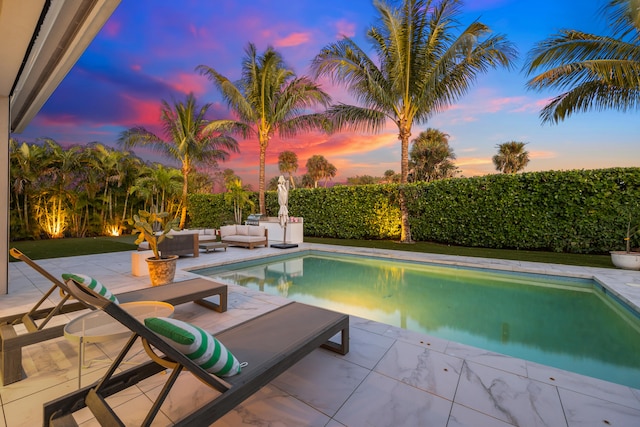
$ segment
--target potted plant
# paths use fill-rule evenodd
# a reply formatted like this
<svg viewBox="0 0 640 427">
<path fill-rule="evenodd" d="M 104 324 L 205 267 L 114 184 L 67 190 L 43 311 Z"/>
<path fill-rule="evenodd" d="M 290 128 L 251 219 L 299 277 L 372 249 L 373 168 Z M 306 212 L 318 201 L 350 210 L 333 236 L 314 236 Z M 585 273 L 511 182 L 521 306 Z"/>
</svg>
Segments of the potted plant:
<svg viewBox="0 0 640 427">
<path fill-rule="evenodd" d="M 178 230 L 179 223 L 177 218 L 167 221 L 169 214 L 168 212 L 162 212 L 158 213 L 156 208 L 149 212 L 140 210 L 138 215 L 134 215 L 132 220 L 131 218 L 128 223 L 134 227 L 132 234 L 140 234 L 135 242 L 138 245 L 144 241 L 148 242 L 150 248 L 153 252 L 154 256 L 146 259 L 152 286 L 164 285 L 173 281 L 178 257 L 177 255 L 166 256 L 162 256 L 157 246 L 165 239 L 174 237 L 168 234 L 171 230 Z M 159 231 L 154 231 L 154 224 L 159 224 L 161 228 Z"/>
<path fill-rule="evenodd" d="M 616 267 L 631 270 L 640 270 L 640 252 L 631 250 L 631 239 L 640 231 L 639 224 L 633 224 L 633 215 L 630 211 L 627 224 L 626 237 L 624 238 L 626 249 L 625 251 L 611 251 L 610 254 L 613 263 Z"/>
</svg>

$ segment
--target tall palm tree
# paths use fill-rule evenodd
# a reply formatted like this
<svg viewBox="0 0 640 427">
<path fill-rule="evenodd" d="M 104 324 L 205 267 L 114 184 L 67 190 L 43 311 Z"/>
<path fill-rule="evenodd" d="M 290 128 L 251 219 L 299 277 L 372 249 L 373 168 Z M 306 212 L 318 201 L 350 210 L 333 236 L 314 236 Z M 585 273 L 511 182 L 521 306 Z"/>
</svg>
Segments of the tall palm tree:
<svg viewBox="0 0 640 427">
<path fill-rule="evenodd" d="M 296 172 L 298 168 L 298 157 L 294 152 L 290 151 L 284 151 L 279 154 L 278 159 L 278 165 L 280 173 L 288 173 L 288 175 L 292 190 L 295 189 L 295 182 L 292 173 Z"/>
<path fill-rule="evenodd" d="M 530 52 L 525 69 L 528 75 L 539 73 L 526 83 L 529 88 L 539 90 L 550 88 L 563 91 L 543 108 L 540 114 L 543 123 L 547 122 L 558 123 L 575 113 L 596 110 L 612 109 L 625 112 L 640 109 L 640 0 L 610 0 L 605 6 L 604 10 L 609 15 L 612 31 L 612 36 L 601 36 L 574 30 L 564 30 L 536 44 Z"/>
<path fill-rule="evenodd" d="M 413 140 L 413 144 L 410 151 L 410 176 L 413 181 L 424 181 L 429 182 L 435 180 L 453 177 L 457 172 L 458 168 L 452 163 L 456 158 L 455 154 L 448 143 L 449 135 L 437 129 L 430 128 L 420 133 L 418 137 Z"/>
<path fill-rule="evenodd" d="M 318 106 L 327 107 L 331 101 L 329 95 L 322 90 L 319 85 L 306 76 L 296 77 L 293 71 L 287 68 L 280 54 L 269 46 L 262 55 L 257 55 L 256 46 L 250 43 L 245 50 L 245 56 L 242 63 L 242 77 L 237 83 L 233 83 L 214 69 L 201 64 L 196 68 L 201 74 L 206 76 L 217 86 L 228 105 L 239 117 L 239 121 L 234 123 L 236 129 L 246 137 L 250 135 L 258 139 L 260 147 L 259 170 L 259 212 L 266 215 L 265 198 L 265 166 L 266 150 L 270 140 L 275 133 L 283 137 L 292 137 L 302 131 L 321 130 L 326 129 L 326 121 L 322 113 L 309 113 L 309 110 Z"/>
<path fill-rule="evenodd" d="M 524 169 L 529 162 L 529 153 L 525 149 L 526 143 L 514 141 L 510 141 L 498 145 L 498 153 L 493 156 L 492 160 L 497 170 L 507 174 L 514 174 Z"/>
<path fill-rule="evenodd" d="M 367 35 L 377 55 L 377 60 L 371 57 L 350 38 L 346 37 L 323 48 L 313 61 L 312 66 L 316 76 L 328 75 L 336 82 L 345 82 L 350 92 L 362 106 L 340 104 L 332 106 L 327 112 L 337 130 L 346 128 L 376 132 L 382 130 L 388 119 L 397 125 L 401 144 L 401 184 L 407 183 L 409 140 L 414 123 L 424 123 L 433 115 L 444 110 L 466 93 L 479 74 L 500 66 L 511 67 L 516 49 L 501 35 L 488 36 L 490 28 L 478 21 L 473 22 L 456 35 L 455 31 L 460 25 L 456 18 L 460 13 L 460 3 L 455 0 L 404 0 L 399 8 L 381 0 L 373 0 L 379 15 L 379 22 L 368 30 Z M 401 186 L 400 201 L 402 215 L 401 242 L 412 242 L 405 194 Z"/>
<path fill-rule="evenodd" d="M 230 152 L 239 152 L 236 140 L 217 131 L 221 129 L 219 122 L 212 122 L 206 119 L 206 113 L 212 104 L 206 104 L 199 109 L 193 94 L 188 94 L 184 102 L 175 102 L 173 106 L 162 100 L 161 117 L 165 140 L 142 127 L 135 127 L 122 132 L 118 141 L 123 146 L 129 148 L 139 145 L 147 145 L 171 158 L 180 161 L 183 178 L 182 199 L 181 205 L 182 209 L 179 227 L 184 228 L 187 212 L 188 178 L 195 165 L 200 164 L 214 166 L 219 161 L 225 161 L 229 158 Z"/>
</svg>

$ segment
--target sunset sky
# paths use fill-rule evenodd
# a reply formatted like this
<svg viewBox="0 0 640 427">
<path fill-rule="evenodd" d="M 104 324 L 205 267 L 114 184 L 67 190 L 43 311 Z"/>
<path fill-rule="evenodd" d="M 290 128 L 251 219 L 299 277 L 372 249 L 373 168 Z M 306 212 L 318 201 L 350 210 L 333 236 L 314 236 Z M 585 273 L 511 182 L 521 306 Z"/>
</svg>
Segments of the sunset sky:
<svg viewBox="0 0 640 427">
<path fill-rule="evenodd" d="M 345 35 L 351 37 L 363 48 L 371 47 L 365 36 L 367 28 L 376 20 L 372 0 L 214 0 L 124 0 L 74 67 L 24 132 L 12 136 L 20 141 L 32 142 L 41 137 L 51 137 L 63 146 L 97 141 L 115 148 L 119 133 L 132 126 L 143 126 L 159 134 L 159 108 L 161 100 L 184 100 L 186 93 L 193 92 L 200 104 L 212 103 L 211 119 L 231 117 L 212 83 L 194 71 L 199 64 L 211 66 L 234 81 L 240 77 L 241 61 L 248 43 L 253 41 L 261 54 L 268 45 L 274 46 L 297 75 L 309 74 L 308 64 L 321 48 Z M 429 122 L 414 126 L 412 138 L 430 126 L 448 134 L 463 177 L 496 173 L 490 158 L 496 153 L 498 144 L 512 140 L 526 142 L 531 160 L 526 171 L 584 169 L 620 166 L 640 166 L 640 117 L 639 113 L 596 112 L 576 115 L 557 125 L 541 125 L 539 110 L 555 92 L 537 93 L 526 89 L 527 76 L 521 71 L 525 59 L 533 44 L 565 28 L 607 35 L 606 21 L 600 13 L 604 0 L 542 0 L 531 2 L 516 0 L 466 0 L 460 21 L 465 25 L 476 19 L 490 26 L 495 33 L 505 34 L 520 52 L 514 70 L 496 70 L 480 76 L 470 92 L 447 111 L 432 118 Z M 400 147 L 395 126 L 391 122 L 381 134 L 302 134 L 293 139 L 273 138 L 267 150 L 267 181 L 278 174 L 277 155 L 284 150 L 295 151 L 300 161 L 299 175 L 305 173 L 304 165 L 310 156 L 320 154 L 337 167 L 336 183 L 357 175 L 382 176 L 387 169 L 400 172 Z M 257 189 L 258 163 L 258 141 L 238 139 L 242 151 L 220 167 L 233 169 L 245 182 Z M 321 81 L 322 86 L 336 101 L 351 102 L 343 86 L 334 86 L 328 81 Z M 135 153 L 146 160 L 164 161 L 142 148 L 135 148 Z"/>
</svg>

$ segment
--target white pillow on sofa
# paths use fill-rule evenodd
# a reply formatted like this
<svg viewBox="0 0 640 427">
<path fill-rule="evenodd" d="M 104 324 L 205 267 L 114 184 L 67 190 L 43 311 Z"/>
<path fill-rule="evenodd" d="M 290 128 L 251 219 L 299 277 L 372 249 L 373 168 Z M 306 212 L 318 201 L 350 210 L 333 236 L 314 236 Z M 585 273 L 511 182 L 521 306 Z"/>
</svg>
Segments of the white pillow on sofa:
<svg viewBox="0 0 640 427">
<path fill-rule="evenodd" d="M 248 235 L 251 236 L 264 236 L 264 226 L 248 226 L 248 231 L 249 231 Z"/>
<path fill-rule="evenodd" d="M 245 225 L 236 225 L 236 234 L 239 235 L 249 235 L 249 227 L 251 226 Z"/>
<path fill-rule="evenodd" d="M 225 226 L 221 226 L 220 229 L 220 234 L 222 238 L 227 237 L 225 236 L 235 235 L 236 233 L 236 225 L 229 225 Z"/>
</svg>

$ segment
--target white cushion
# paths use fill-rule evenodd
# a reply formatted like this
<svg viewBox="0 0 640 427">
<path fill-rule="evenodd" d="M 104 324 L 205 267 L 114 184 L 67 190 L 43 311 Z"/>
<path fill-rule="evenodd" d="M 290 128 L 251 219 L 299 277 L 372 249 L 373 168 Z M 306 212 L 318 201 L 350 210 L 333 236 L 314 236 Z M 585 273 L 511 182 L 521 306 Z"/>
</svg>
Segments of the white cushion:
<svg viewBox="0 0 640 427">
<path fill-rule="evenodd" d="M 220 230 L 220 234 L 222 237 L 236 234 L 236 225 L 228 225 L 226 226 L 221 226 Z"/>
<path fill-rule="evenodd" d="M 236 225 L 236 234 L 238 235 L 242 235 L 244 236 L 249 235 L 249 227 L 251 226 L 245 225 Z"/>
<path fill-rule="evenodd" d="M 248 226 L 249 236 L 264 236 L 264 226 Z"/>
<path fill-rule="evenodd" d="M 157 318 L 151 317 L 144 320 L 145 325 L 150 329 L 160 335 L 162 339 L 175 347 L 207 372 L 223 377 L 233 376 L 240 373 L 241 367 L 247 364 L 240 364 L 236 358 L 223 344 L 210 334 L 197 326 L 171 318 Z"/>
<path fill-rule="evenodd" d="M 265 240 L 264 236 L 259 236 L 237 235 L 230 235 L 232 236 L 227 236 L 223 238 L 223 241 L 232 242 L 240 242 L 244 243 L 257 242 L 262 242 Z"/>
</svg>

